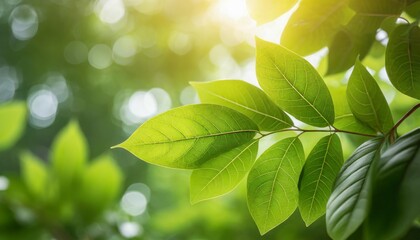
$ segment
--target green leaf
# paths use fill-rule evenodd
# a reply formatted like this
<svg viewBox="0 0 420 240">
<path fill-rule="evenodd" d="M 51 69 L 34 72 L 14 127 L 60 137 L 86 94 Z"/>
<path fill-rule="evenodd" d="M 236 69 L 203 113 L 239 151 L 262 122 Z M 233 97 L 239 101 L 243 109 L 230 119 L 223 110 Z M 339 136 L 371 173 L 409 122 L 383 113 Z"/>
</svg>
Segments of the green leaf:
<svg viewBox="0 0 420 240">
<path fill-rule="evenodd" d="M 372 129 L 354 117 L 347 102 L 346 97 L 346 89 L 345 85 L 340 87 L 332 89 L 331 94 L 334 102 L 335 110 L 335 120 L 334 125 L 337 129 L 356 132 L 370 134 L 375 134 L 376 132 Z"/>
<path fill-rule="evenodd" d="M 247 182 L 248 196 L 248 206 L 251 214 L 258 227 L 261 234 L 266 233 L 284 221 L 294 212 L 298 204 L 298 184 L 299 178 L 304 162 L 304 152 L 303 147 L 299 139 L 297 137 L 281 140 L 272 146 L 259 157 L 249 174 Z"/>
<path fill-rule="evenodd" d="M 355 117 L 372 128 L 383 133 L 385 133 L 392 128 L 393 122 L 391 112 L 384 96 L 375 80 L 361 63 L 357 61 L 349 80 L 347 91 L 347 100 L 352 111 Z"/>
<path fill-rule="evenodd" d="M 346 24 L 352 15 L 352 11 L 347 7 L 348 0 L 321 0 L 317 1 L 309 0 L 302 0 L 299 5 L 299 7 L 293 14 L 287 24 L 282 35 L 281 44 L 295 52 L 301 55 L 308 55 L 328 45 L 334 36 L 336 32 L 340 29 L 342 25 Z"/>
<path fill-rule="evenodd" d="M 334 239 L 345 239 L 351 235 L 362 223 L 367 215 L 370 199 L 373 177 L 373 172 L 376 161 L 379 154 L 382 139 L 377 138 L 368 141 L 359 146 L 345 163 L 340 172 L 334 186 L 333 191 L 327 203 L 326 218 L 328 235 Z"/>
<path fill-rule="evenodd" d="M 334 124 L 334 106 L 328 88 L 318 73 L 307 61 L 288 50 L 278 45 L 257 39 L 257 61 L 256 71 L 258 80 L 262 88 L 271 98 L 276 104 L 299 120 L 306 123 L 314 126 L 323 127 Z"/>
<path fill-rule="evenodd" d="M 405 5 L 406 0 L 368 0 L 370 1 L 362 0 L 350 0 L 350 7 L 358 13 L 360 13 L 364 15 L 380 16 L 391 15 L 399 15 L 403 9 Z"/>
<path fill-rule="evenodd" d="M 22 171 L 22 177 L 25 184 L 27 188 L 32 195 L 34 197 L 38 199 L 43 199 L 47 193 L 47 186 L 49 179 L 49 174 L 47 168 L 43 162 L 35 156 L 29 152 L 25 152 L 20 155 Z"/>
<path fill-rule="evenodd" d="M 297 2 L 297 0 L 247 0 L 247 4 L 248 10 L 252 18 L 256 20 L 258 24 L 262 24 L 273 20 L 277 18 L 281 15 L 286 12 L 294 6 Z"/>
<path fill-rule="evenodd" d="M 420 18 L 420 1 L 415 1 L 407 6 L 404 11 L 410 16 L 419 20 Z"/>
<path fill-rule="evenodd" d="M 328 67 L 327 74 L 330 75 L 344 71 L 350 68 L 355 62 L 357 58 L 363 59 L 368 53 L 375 40 L 375 37 L 378 29 L 385 18 L 384 16 L 373 16 L 357 14 L 352 17 L 349 23 L 334 36 L 334 38 L 329 46 L 328 61 Z"/>
<path fill-rule="evenodd" d="M 259 126 L 260 130 L 269 131 L 273 131 L 293 126 L 292 120 L 260 89 L 248 83 L 238 80 L 224 80 L 222 81 L 214 81 L 206 83 L 191 83 L 197 91 L 202 102 L 205 103 L 215 104 L 225 106 L 233 109 L 245 115 L 254 121 Z"/>
<path fill-rule="evenodd" d="M 416 24 L 410 25 L 405 24 L 397 27 L 390 36 L 385 58 L 386 64 L 386 69 L 391 82 L 398 90 L 407 95 L 415 98 L 420 99 L 420 29 Z"/>
<path fill-rule="evenodd" d="M 191 201 L 193 204 L 201 201 L 219 196 L 227 193 L 233 190 L 249 171 L 256 158 L 258 150 L 258 140 L 254 140 L 240 146 L 213 158 L 204 163 L 199 169 L 193 171 L 191 178 Z"/>
<path fill-rule="evenodd" d="M 62 188 L 64 189 L 69 187 L 80 179 L 80 176 L 82 172 L 88 157 L 87 143 L 81 131 L 77 122 L 71 121 L 66 127 L 62 129 L 55 139 L 53 143 L 51 155 L 52 165 L 52 169 L 55 174 L 58 178 Z"/>
<path fill-rule="evenodd" d="M 418 128 L 408 133 L 401 137 L 383 153 L 378 165 L 378 171 L 376 180 L 374 186 L 374 192 L 372 202 L 372 209 L 366 222 L 367 232 L 370 239 L 401 239 L 410 228 L 415 220 L 420 214 L 420 191 L 419 193 L 420 185 L 420 129 Z"/>
<path fill-rule="evenodd" d="M 299 198 L 299 208 L 301 215 L 307 226 L 311 224 L 320 217 L 325 214 L 327 202 L 332 190 L 333 185 L 343 163 L 343 156 L 340 139 L 336 134 L 332 134 L 321 139 L 313 149 L 309 155 L 304 166 L 301 178 Z"/>
<path fill-rule="evenodd" d="M 107 155 L 104 155 L 93 161 L 84 171 L 80 187 L 78 190 L 80 198 L 78 199 L 85 214 L 89 216 L 98 214 L 111 204 L 119 196 L 123 181 L 123 176 L 119 168 L 111 157 Z"/>
<path fill-rule="evenodd" d="M 0 106 L 0 151 L 8 148 L 14 145 L 24 131 L 26 120 L 26 108 L 24 102 L 14 102 L 10 103 L 7 103 Z"/>
<path fill-rule="evenodd" d="M 147 162 L 154 164 L 168 167 L 192 169 L 197 168 L 208 160 L 250 141 L 258 131 L 257 125 L 244 115 L 236 111 L 229 108 L 217 105 L 207 104 L 198 104 L 185 106 L 173 109 L 157 116 L 149 120 L 142 125 L 124 142 L 117 146 L 126 149 L 137 157 Z"/>
</svg>

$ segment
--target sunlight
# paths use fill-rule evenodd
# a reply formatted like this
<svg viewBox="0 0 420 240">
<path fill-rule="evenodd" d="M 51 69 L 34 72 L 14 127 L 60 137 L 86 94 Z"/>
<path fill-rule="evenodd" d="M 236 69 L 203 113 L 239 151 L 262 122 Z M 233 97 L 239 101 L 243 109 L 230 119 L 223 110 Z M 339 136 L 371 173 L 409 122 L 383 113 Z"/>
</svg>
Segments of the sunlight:
<svg viewBox="0 0 420 240">
<path fill-rule="evenodd" d="M 215 8 L 217 12 L 220 16 L 224 16 L 233 20 L 238 20 L 245 17 L 249 17 L 249 16 L 246 5 L 245 0 L 220 0 L 215 4 Z"/>
</svg>

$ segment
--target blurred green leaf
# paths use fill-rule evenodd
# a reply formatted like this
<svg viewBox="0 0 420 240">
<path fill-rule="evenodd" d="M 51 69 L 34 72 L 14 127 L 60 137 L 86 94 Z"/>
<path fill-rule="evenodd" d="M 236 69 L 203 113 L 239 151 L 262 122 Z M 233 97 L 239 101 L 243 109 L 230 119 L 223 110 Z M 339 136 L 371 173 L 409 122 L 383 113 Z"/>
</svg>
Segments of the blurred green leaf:
<svg viewBox="0 0 420 240">
<path fill-rule="evenodd" d="M 80 189 L 76 190 L 79 195 L 79 201 L 83 210 L 91 217 L 93 217 L 104 210 L 117 198 L 121 190 L 123 180 L 123 176 L 118 166 L 115 164 L 113 159 L 109 155 L 105 155 L 99 157 L 90 164 L 83 173 Z"/>
<path fill-rule="evenodd" d="M 350 0 L 350 7 L 357 12 L 366 15 L 379 15 L 377 16 L 394 15 L 399 14 L 403 9 L 405 5 L 406 0 L 368 0 L 370 1 L 362 0 Z"/>
<path fill-rule="evenodd" d="M 281 15 L 286 12 L 294 6 L 298 1 L 296 0 L 247 0 L 247 4 L 248 10 L 252 18 L 256 20 L 258 24 L 262 24 L 273 20 L 277 18 Z"/>
<path fill-rule="evenodd" d="M 420 2 L 418 1 L 416 1 L 406 7 L 404 11 L 410 16 L 419 20 L 420 18 Z"/>
<path fill-rule="evenodd" d="M 335 134 L 332 134 L 321 139 L 313 149 L 306 160 L 303 170 L 300 183 L 299 202 L 299 208 L 301 215 L 307 226 L 311 225 L 316 220 L 320 217 L 325 214 L 327 202 L 332 190 L 333 185 L 343 163 L 343 156 L 341 144 L 339 137 Z"/>
<path fill-rule="evenodd" d="M 375 40 L 375 37 L 378 29 L 385 18 L 384 16 L 372 16 L 360 14 L 355 14 L 352 18 L 349 23 L 338 32 L 337 33 L 329 46 L 328 61 L 328 68 L 327 73 L 328 75 L 338 73 L 346 70 L 353 66 L 358 57 L 361 61 L 366 56 Z"/>
<path fill-rule="evenodd" d="M 326 217 L 327 229 L 328 233 L 331 238 L 340 240 L 349 237 L 362 223 L 367 215 L 368 208 L 370 204 L 373 174 L 380 149 L 382 139 L 378 138 L 367 141 L 358 147 L 344 164 L 339 174 L 334 186 L 333 191 L 327 203 Z"/>
<path fill-rule="evenodd" d="M 243 144 L 250 141 L 258 131 L 257 125 L 244 115 L 236 111 L 229 108 L 217 105 L 207 104 L 198 104 L 176 108 L 155 117 L 151 119 L 142 125 L 124 142 L 117 146 L 125 149 L 144 161 L 158 165 L 176 168 L 185 168 L 190 169 L 197 168 L 208 160 L 218 155 Z"/>
<path fill-rule="evenodd" d="M 357 119 L 353 115 L 346 99 L 346 86 L 331 89 L 331 94 L 334 102 L 335 110 L 335 119 L 334 126 L 340 130 L 344 130 L 357 132 L 371 134 L 377 133 L 372 129 Z"/>
<path fill-rule="evenodd" d="M 390 36 L 386 54 L 386 69 L 391 82 L 398 90 L 407 95 L 415 98 L 420 99 L 420 28 L 417 23 L 412 25 L 404 24 L 397 27 Z"/>
<path fill-rule="evenodd" d="M 330 93 L 326 85 L 316 70 L 304 59 L 290 51 L 278 45 L 258 39 L 257 40 L 257 49 L 256 70 L 258 80 L 262 88 L 271 98 L 277 104 L 283 109 L 301 121 L 314 126 L 323 127 L 330 125 L 334 122 L 334 108 Z"/>
<path fill-rule="evenodd" d="M 59 180 L 62 190 L 66 192 L 66 188 L 71 187 L 71 185 L 80 180 L 80 177 L 88 157 L 88 152 L 86 139 L 81 131 L 77 122 L 72 121 L 65 127 L 64 127 L 56 137 L 53 143 L 51 155 L 52 165 L 52 169 L 55 175 Z"/>
<path fill-rule="evenodd" d="M 200 97 L 201 102 L 222 105 L 233 109 L 245 115 L 254 121 L 259 126 L 260 130 L 269 131 L 273 131 L 293 126 L 292 120 L 260 89 L 250 84 L 240 80 L 225 80 L 221 81 L 214 81 L 206 83 L 191 83 L 197 91 Z"/>
<path fill-rule="evenodd" d="M 24 130 L 26 123 L 26 107 L 24 102 L 13 102 L 0 105 L 0 151 L 8 148 L 14 145 L 19 138 L 22 134 Z"/>
<path fill-rule="evenodd" d="M 299 177 L 305 160 L 303 147 L 299 139 L 296 137 L 282 140 L 273 145 L 260 156 L 254 165 L 249 174 L 247 182 L 248 196 L 248 204 L 251 215 L 256 223 L 261 234 L 266 233 L 284 221 L 294 212 L 298 205 L 298 193 L 299 195 L 298 185 Z"/>
<path fill-rule="evenodd" d="M 29 152 L 25 152 L 20 155 L 22 170 L 22 177 L 26 187 L 35 199 L 32 200 L 41 200 L 45 198 L 48 193 L 48 182 L 50 181 L 49 177 L 49 173 L 46 165 L 38 158 Z"/>
<path fill-rule="evenodd" d="M 328 45 L 334 36 L 336 32 L 340 29 L 342 25 L 346 24 L 352 15 L 353 14 L 351 10 L 348 6 L 348 0 L 321 0 L 317 1 L 309 0 L 301 0 L 299 6 L 299 7 L 293 14 L 289 20 L 283 33 L 281 39 L 281 44 L 293 51 L 301 55 L 308 55 L 315 52 Z"/>
<path fill-rule="evenodd" d="M 369 216 L 366 222 L 366 230 L 370 239 L 399 239 L 404 236 L 420 213 L 420 192 L 417 190 L 420 189 L 420 129 L 418 128 L 401 137 L 383 153 L 378 165 L 378 171 L 374 186 L 373 202 Z"/>
<path fill-rule="evenodd" d="M 356 118 L 365 123 L 375 130 L 385 133 L 392 128 L 393 124 L 391 112 L 384 96 L 375 80 L 361 63 L 357 61 L 349 80 L 347 90 L 347 100 L 351 110 Z"/>
<path fill-rule="evenodd" d="M 249 171 L 253 164 L 256 158 L 258 150 L 258 140 L 253 140 L 229 151 L 221 154 L 207 161 L 198 169 L 194 170 L 191 176 L 191 201 L 193 204 L 206 199 L 213 198 L 232 191 Z"/>
</svg>

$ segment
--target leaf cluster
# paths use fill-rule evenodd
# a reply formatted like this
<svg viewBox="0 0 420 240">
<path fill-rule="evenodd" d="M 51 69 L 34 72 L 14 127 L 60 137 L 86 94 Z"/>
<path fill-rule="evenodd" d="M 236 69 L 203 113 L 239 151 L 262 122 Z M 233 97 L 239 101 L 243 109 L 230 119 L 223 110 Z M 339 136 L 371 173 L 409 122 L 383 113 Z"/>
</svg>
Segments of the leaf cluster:
<svg viewBox="0 0 420 240">
<path fill-rule="evenodd" d="M 262 235 L 287 220 L 297 208 L 307 227 L 326 213 L 327 230 L 332 239 L 346 239 L 359 229 L 364 229 L 366 239 L 375 239 L 376 235 L 388 239 L 404 236 L 419 214 L 417 189 L 420 182 L 418 175 L 420 132 L 418 128 L 394 141 L 398 135 L 397 130 L 401 123 L 420 106 L 416 105 L 400 120 L 395 123 L 388 103 L 377 82 L 361 61 L 371 46 L 377 30 L 388 16 L 399 16 L 410 4 L 400 1 L 362 1 L 352 0 L 336 1 L 326 0 L 314 2 L 302 0 L 290 19 L 281 40 L 282 46 L 256 38 L 256 74 L 260 88 L 240 80 L 225 80 L 192 84 L 197 91 L 202 103 L 176 108 L 150 119 L 142 125 L 124 142 L 116 146 L 127 150 L 144 161 L 161 166 L 192 170 L 191 181 L 191 202 L 195 203 L 225 194 L 233 190 L 243 178 L 247 178 L 247 198 L 249 210 Z M 386 68 L 392 84 L 403 94 L 419 99 L 420 87 L 420 39 L 418 23 L 393 26 L 386 52 Z M 328 86 L 312 65 L 298 54 L 306 55 L 314 52 L 326 46 L 330 47 L 328 73 L 340 72 L 354 65 L 347 86 L 338 88 Z M 259 15 L 271 1 L 249 1 L 251 8 L 259 9 L 253 14 L 263 22 L 270 20 L 294 5 L 295 1 L 288 1 L 274 14 L 271 8 L 267 15 Z M 344 161 L 340 137 L 346 134 L 360 136 L 364 142 Z M 320 139 L 307 155 L 301 140 L 301 135 L 322 132 L 328 134 Z M 261 154 L 261 139 L 285 132 L 296 132 L 296 136 L 276 140 Z M 336 41 L 354 45 L 338 46 Z M 340 55 L 340 61 L 336 61 L 334 54 Z M 383 226 L 389 226 L 385 232 L 381 230 Z M 389 201 L 380 201 L 389 196 Z"/>
</svg>

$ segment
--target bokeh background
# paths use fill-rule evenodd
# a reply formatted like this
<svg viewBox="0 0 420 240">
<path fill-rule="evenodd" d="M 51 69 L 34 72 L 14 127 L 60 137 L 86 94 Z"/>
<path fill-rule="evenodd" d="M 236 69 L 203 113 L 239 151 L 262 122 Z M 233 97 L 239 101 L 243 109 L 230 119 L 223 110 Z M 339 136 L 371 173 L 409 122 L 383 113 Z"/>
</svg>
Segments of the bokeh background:
<svg viewBox="0 0 420 240">
<path fill-rule="evenodd" d="M 17 130 L 19 136 L 0 146 L 0 239 L 242 239 L 262 239 L 247 209 L 244 183 L 228 195 L 192 206 L 189 202 L 189 172 L 162 168 L 146 164 L 121 150 L 110 150 L 110 147 L 124 140 L 142 123 L 155 115 L 174 107 L 199 102 L 197 95 L 188 82 L 193 81 L 205 81 L 219 79 L 241 79 L 256 84 L 254 42 L 255 35 L 277 42 L 290 13 L 270 23 L 259 26 L 249 17 L 245 0 L 3 0 L 0 3 L 0 123 L 16 124 L 22 121 Z M 56 181 L 50 157 L 56 137 L 69 124 L 77 127 L 86 139 L 90 159 L 96 159 L 105 154 L 110 163 L 105 170 L 91 171 L 92 180 L 85 186 L 87 195 L 77 192 L 78 185 L 67 188 L 58 186 L 46 193 L 32 194 L 29 185 L 48 175 L 46 183 Z M 291 219 L 266 235 L 263 239 L 327 239 L 323 218 L 307 229 L 296 212 Z M 384 70 L 374 66 L 382 66 L 383 56 L 381 50 L 386 43 L 386 37 L 380 32 L 376 44 L 377 53 L 366 59 L 381 83 L 396 116 L 401 116 L 411 104 L 412 100 L 397 93 L 389 86 Z M 104 204 L 100 185 L 111 175 L 115 174 L 115 191 Z M 326 49 L 306 58 L 322 71 Z M 345 155 L 350 154 L 361 138 L 349 138 L 343 140 Z M 86 211 L 80 199 L 92 197 L 89 204 L 101 206 L 97 212 Z M 348 75 L 343 73 L 329 78 L 331 85 L 345 82 Z M 402 128 L 402 132 L 409 130 L 419 119 L 418 113 Z M 26 166 L 24 162 L 43 163 L 39 173 L 36 166 Z M 315 144 L 312 136 L 306 139 L 307 149 Z M 46 194 L 58 195 L 53 200 L 43 201 Z M 70 149 L 78 140 L 66 142 Z M 89 160 L 88 165 L 96 161 Z"/>
</svg>

